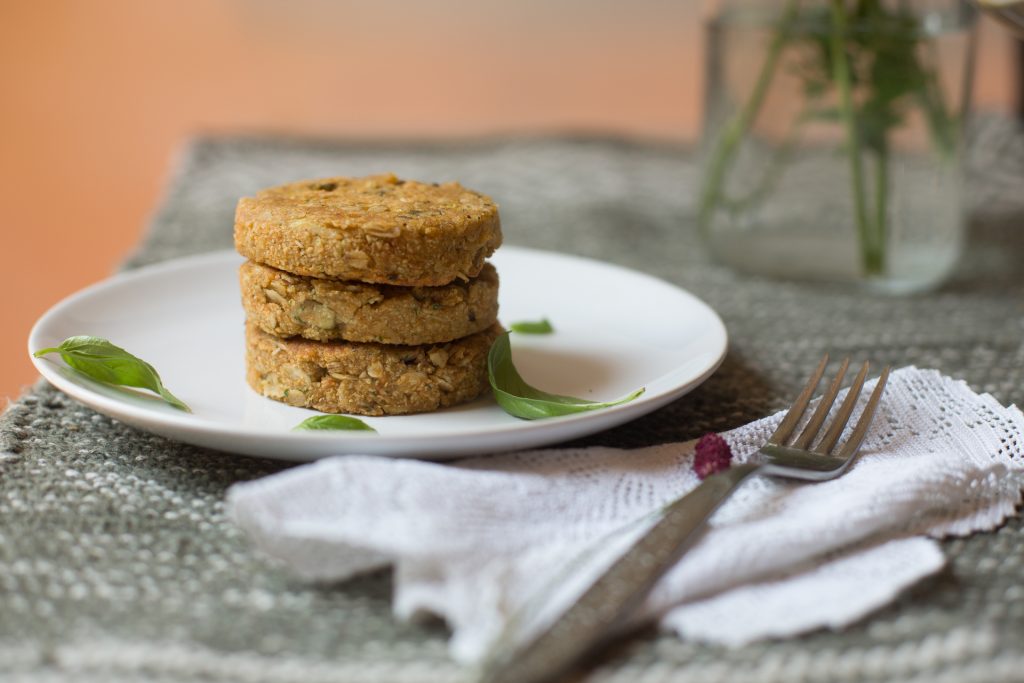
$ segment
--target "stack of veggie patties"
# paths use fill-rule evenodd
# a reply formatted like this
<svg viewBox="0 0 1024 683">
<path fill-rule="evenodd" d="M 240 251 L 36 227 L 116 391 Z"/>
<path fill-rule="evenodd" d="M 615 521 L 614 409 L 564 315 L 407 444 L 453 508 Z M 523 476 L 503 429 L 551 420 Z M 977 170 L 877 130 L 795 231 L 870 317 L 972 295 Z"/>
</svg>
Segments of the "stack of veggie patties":
<svg viewBox="0 0 1024 683">
<path fill-rule="evenodd" d="M 502 329 L 497 323 L 498 280 L 495 268 L 485 261 L 502 242 L 498 208 L 490 198 L 454 183 L 439 184 L 400 180 L 392 174 L 359 178 L 342 177 L 296 182 L 264 190 L 238 201 L 233 238 L 238 251 L 249 259 L 240 270 L 243 307 L 246 311 L 247 381 L 254 390 L 272 399 L 325 412 L 388 415 L 429 411 L 473 400 L 487 388 L 487 352 Z"/>
</svg>

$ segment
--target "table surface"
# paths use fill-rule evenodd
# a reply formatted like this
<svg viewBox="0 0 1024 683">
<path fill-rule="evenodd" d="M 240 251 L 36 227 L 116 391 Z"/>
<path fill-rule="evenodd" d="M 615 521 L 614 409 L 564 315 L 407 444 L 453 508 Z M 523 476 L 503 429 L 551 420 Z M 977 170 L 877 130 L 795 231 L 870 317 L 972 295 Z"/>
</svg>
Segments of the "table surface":
<svg viewBox="0 0 1024 683">
<path fill-rule="evenodd" d="M 450 144 L 349 143 L 235 138 L 200 139 L 189 148 L 149 232 L 127 267 L 229 246 L 236 197 L 293 178 L 386 171 L 426 179 L 455 179 L 495 196 L 502 208 L 506 242 L 591 256 L 646 271 L 691 290 L 719 311 L 730 331 L 731 349 L 721 369 L 701 388 L 656 413 L 578 443 L 633 447 L 680 440 L 740 425 L 785 406 L 822 352 L 891 364 L 937 368 L 1008 404 L 1024 397 L 1024 134 L 1006 120 L 987 120 L 972 130 L 970 249 L 955 277 L 937 293 L 906 298 L 876 298 L 851 289 L 744 278 L 708 261 L 694 231 L 694 203 L 698 172 L 688 149 L 601 138 L 498 139 Z M 470 672 L 448 660 L 443 623 L 400 623 L 389 614 L 390 575 L 384 571 L 339 585 L 309 585 L 259 555 L 224 517 L 224 491 L 230 484 L 280 471 L 284 464 L 200 449 L 136 431 L 106 418 L 40 383 L 8 408 L 0 424 L 0 662 L 16 681 L 338 681 L 375 683 L 470 680 Z M 1024 523 L 1017 517 L 995 533 L 943 541 L 948 568 L 851 628 L 727 651 L 651 632 L 609 653 L 590 670 L 592 681 L 682 680 L 697 681 L 1024 681 Z"/>
</svg>

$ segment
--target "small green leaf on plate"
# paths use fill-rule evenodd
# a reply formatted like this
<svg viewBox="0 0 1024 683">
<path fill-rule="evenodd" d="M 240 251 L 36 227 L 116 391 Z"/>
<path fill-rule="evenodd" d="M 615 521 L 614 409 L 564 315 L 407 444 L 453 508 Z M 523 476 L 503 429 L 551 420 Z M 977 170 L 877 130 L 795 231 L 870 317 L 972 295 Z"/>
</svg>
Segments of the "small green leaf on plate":
<svg viewBox="0 0 1024 683">
<path fill-rule="evenodd" d="M 189 407 L 165 388 L 156 370 L 148 363 L 106 340 L 98 337 L 88 336 L 74 336 L 66 339 L 59 346 L 38 350 L 32 355 L 37 358 L 52 353 L 58 353 L 67 365 L 78 372 L 105 384 L 147 389 L 157 394 L 170 405 L 186 412 L 191 412 Z"/>
<path fill-rule="evenodd" d="M 507 332 L 497 338 L 490 348 L 488 356 L 488 374 L 493 393 L 499 405 L 509 414 L 524 419 L 540 419 L 596 410 L 626 403 L 638 397 L 645 391 L 643 387 L 618 400 L 610 402 L 595 402 L 573 397 L 552 394 L 532 387 L 524 381 L 513 364 L 509 336 Z"/>
<path fill-rule="evenodd" d="M 554 332 L 554 328 L 548 320 L 545 318 L 539 321 L 524 321 L 511 323 L 509 326 L 510 330 L 522 334 L 550 334 Z"/>
<path fill-rule="evenodd" d="M 330 414 L 312 416 L 305 420 L 292 429 L 295 431 L 318 430 L 344 430 L 367 431 L 376 432 L 376 430 L 361 420 L 350 416 Z"/>
</svg>

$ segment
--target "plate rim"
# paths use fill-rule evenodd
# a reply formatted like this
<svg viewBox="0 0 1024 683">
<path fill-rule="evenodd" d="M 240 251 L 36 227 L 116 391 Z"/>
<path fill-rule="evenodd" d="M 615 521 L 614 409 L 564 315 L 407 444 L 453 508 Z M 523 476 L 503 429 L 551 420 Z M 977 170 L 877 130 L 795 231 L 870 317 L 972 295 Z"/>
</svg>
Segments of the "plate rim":
<svg viewBox="0 0 1024 683">
<path fill-rule="evenodd" d="M 183 437 L 170 437 L 188 443 L 197 444 L 182 436 L 257 437 L 293 443 L 300 439 L 312 444 L 336 443 L 340 454 L 362 445 L 380 444 L 381 434 L 339 431 L 302 433 L 254 430 L 248 426 L 205 419 L 193 413 L 156 411 L 103 395 L 63 376 L 56 361 L 32 355 L 35 349 L 42 348 L 39 338 L 46 326 L 84 300 L 110 289 L 170 272 L 175 272 L 243 258 L 230 248 L 169 259 L 130 270 L 119 272 L 67 295 L 48 308 L 32 325 L 27 340 L 28 357 L 42 377 L 57 389 L 100 413 L 152 433 L 166 433 L 153 428 L 153 422 L 162 430 L 166 427 Z M 693 379 L 650 397 L 641 396 L 630 402 L 616 407 L 547 419 L 502 425 L 431 433 L 426 435 L 408 434 L 387 435 L 382 438 L 400 446 L 405 443 L 457 438 L 513 438 L 518 434 L 534 436 L 528 440 L 536 446 L 555 443 L 611 429 L 662 407 L 688 393 L 708 379 L 722 365 L 729 348 L 728 330 L 718 313 L 706 302 L 685 288 L 648 273 L 614 263 L 575 254 L 515 245 L 503 245 L 504 253 L 517 252 L 527 257 L 531 254 L 575 261 L 582 265 L 613 269 L 634 278 L 645 279 L 660 286 L 666 286 L 685 296 L 707 312 L 722 340 L 717 357 Z M 389 457 L 423 458 L 418 455 L 390 455 Z M 517 449 L 517 445 L 511 443 L 504 451 Z M 300 459 L 292 456 L 277 456 L 287 460 Z M 305 459 L 312 460 L 323 456 L 307 455 Z M 568 428 L 569 436 L 557 435 Z M 239 454 L 254 455 L 245 451 L 231 451 Z M 481 453 L 499 452 L 488 448 Z M 547 434 L 549 438 L 534 438 Z"/>
</svg>

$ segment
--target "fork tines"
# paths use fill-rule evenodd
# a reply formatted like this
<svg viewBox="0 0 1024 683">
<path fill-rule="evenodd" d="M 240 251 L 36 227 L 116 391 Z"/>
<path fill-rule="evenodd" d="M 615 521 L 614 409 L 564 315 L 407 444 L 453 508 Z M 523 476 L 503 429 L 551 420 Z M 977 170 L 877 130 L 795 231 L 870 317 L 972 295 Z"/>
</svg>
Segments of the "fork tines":
<svg viewBox="0 0 1024 683">
<path fill-rule="evenodd" d="M 832 455 L 857 403 L 869 369 L 869 362 L 864 362 L 829 428 L 814 448 L 811 447 L 834 403 L 850 363 L 848 358 L 843 360 L 835 377 L 822 397 L 817 407 L 798 437 L 790 443 L 786 443 L 802 419 L 824 373 L 830 357 L 826 353 L 811 377 L 779 426 L 769 439 L 769 443 L 807 451 L 821 455 Z M 871 424 L 890 372 L 890 367 L 885 367 L 860 417 L 849 438 L 837 456 L 841 458 L 848 458 L 858 450 Z"/>
</svg>

